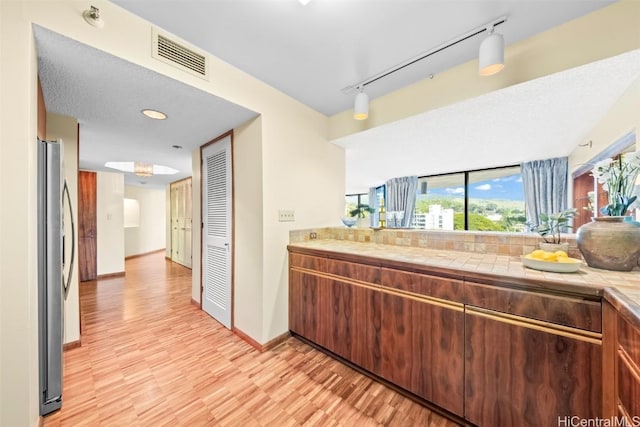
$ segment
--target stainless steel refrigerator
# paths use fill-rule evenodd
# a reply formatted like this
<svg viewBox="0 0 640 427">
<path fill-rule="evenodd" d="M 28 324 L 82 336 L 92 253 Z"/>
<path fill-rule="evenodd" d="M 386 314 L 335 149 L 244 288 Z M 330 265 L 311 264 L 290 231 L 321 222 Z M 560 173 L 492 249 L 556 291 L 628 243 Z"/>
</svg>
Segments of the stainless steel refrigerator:
<svg viewBox="0 0 640 427">
<path fill-rule="evenodd" d="M 74 255 L 74 227 L 70 199 L 63 172 L 63 151 L 61 141 L 42 141 L 38 139 L 38 199 L 37 203 L 38 215 L 38 301 L 39 323 L 40 413 L 45 415 L 60 408 L 62 403 L 62 369 L 64 301 L 68 293 Z M 71 218 L 71 239 L 65 239 L 64 225 L 65 197 L 67 201 L 66 208 Z M 69 240 L 71 247 L 67 281 L 64 277 L 65 267 L 65 240 Z"/>
</svg>

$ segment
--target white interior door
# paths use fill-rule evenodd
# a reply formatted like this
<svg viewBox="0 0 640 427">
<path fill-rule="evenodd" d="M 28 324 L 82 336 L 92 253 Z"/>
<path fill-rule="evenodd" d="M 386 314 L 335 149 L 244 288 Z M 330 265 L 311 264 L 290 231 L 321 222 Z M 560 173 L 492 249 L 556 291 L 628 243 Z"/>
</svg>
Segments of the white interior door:
<svg viewBox="0 0 640 427">
<path fill-rule="evenodd" d="M 232 200 L 231 137 L 227 136 L 204 148 L 202 152 L 202 167 L 203 193 L 202 207 L 203 229 L 202 278 L 203 286 L 202 305 L 203 309 L 227 328 L 231 329 L 231 281 L 232 227 Z"/>
</svg>

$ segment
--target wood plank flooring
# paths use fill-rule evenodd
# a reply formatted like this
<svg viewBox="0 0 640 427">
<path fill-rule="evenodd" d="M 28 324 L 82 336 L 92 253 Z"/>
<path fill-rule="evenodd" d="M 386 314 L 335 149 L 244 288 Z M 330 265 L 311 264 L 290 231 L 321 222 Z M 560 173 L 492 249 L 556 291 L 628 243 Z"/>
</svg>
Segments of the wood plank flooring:
<svg viewBox="0 0 640 427">
<path fill-rule="evenodd" d="M 63 405 L 61 410 L 44 418 L 43 426 L 298 426 L 456 426 L 451 422 L 292 337 L 269 352 L 260 353 L 190 303 L 191 270 L 164 259 L 164 253 L 126 260 L 126 276 L 81 283 L 80 293 L 83 321 L 82 346 L 65 352 Z"/>
</svg>

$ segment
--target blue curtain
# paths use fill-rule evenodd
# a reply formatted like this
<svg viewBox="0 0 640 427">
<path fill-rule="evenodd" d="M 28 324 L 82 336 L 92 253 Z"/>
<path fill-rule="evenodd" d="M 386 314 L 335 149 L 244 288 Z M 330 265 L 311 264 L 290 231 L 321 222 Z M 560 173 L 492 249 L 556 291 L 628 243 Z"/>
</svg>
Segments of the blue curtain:
<svg viewBox="0 0 640 427">
<path fill-rule="evenodd" d="M 540 213 L 550 214 L 559 212 L 567 209 L 568 165 L 568 157 L 556 158 L 521 163 L 521 170 L 526 210 L 526 219 L 528 224 L 534 226 L 539 223 L 539 217 Z"/>
<path fill-rule="evenodd" d="M 409 228 L 412 223 L 415 206 L 418 183 L 418 176 L 409 176 L 390 179 L 386 183 L 386 194 L 387 200 L 385 201 L 386 205 L 387 217 L 389 212 L 398 211 L 404 212 L 404 216 L 401 224 L 396 224 L 396 228 Z"/>
<path fill-rule="evenodd" d="M 374 209 L 374 213 L 370 214 L 370 227 L 378 227 L 379 223 L 378 219 L 379 215 L 379 202 L 376 195 L 376 191 L 377 187 L 369 187 L 369 206 Z"/>
</svg>

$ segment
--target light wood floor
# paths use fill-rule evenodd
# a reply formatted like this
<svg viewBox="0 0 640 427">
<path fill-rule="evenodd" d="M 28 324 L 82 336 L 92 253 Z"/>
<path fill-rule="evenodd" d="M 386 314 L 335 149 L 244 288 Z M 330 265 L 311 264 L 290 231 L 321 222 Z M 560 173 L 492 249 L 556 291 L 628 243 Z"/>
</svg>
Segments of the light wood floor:
<svg viewBox="0 0 640 427">
<path fill-rule="evenodd" d="M 125 277 L 81 283 L 80 295 L 83 321 L 82 346 L 65 352 L 63 405 L 61 411 L 44 418 L 44 426 L 291 426 L 297 425 L 342 426 L 392 425 L 399 426 L 456 426 L 434 413 L 294 338 L 265 353 L 258 352 L 190 303 L 191 271 L 164 259 L 164 253 L 127 260 Z"/>
</svg>

